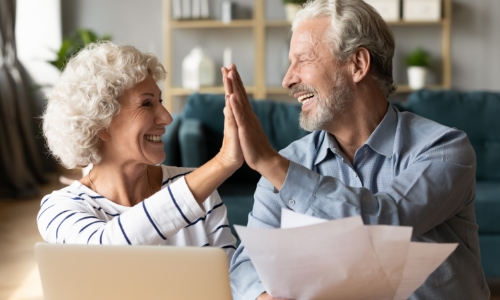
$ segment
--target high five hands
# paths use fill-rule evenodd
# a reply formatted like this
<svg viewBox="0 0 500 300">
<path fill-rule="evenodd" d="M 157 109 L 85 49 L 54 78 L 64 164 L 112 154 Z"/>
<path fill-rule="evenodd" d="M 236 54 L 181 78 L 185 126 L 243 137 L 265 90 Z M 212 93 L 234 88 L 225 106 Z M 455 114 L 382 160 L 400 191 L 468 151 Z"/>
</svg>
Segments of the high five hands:
<svg viewBox="0 0 500 300">
<path fill-rule="evenodd" d="M 233 64 L 228 68 L 223 67 L 222 70 L 226 101 L 226 107 L 224 108 L 225 122 L 225 127 L 232 132 L 237 132 L 239 142 L 242 155 L 247 164 L 271 182 L 275 188 L 280 190 L 285 180 L 289 165 L 289 161 L 274 150 L 267 139 L 258 119 L 252 109 L 240 77 L 235 65 Z"/>
</svg>

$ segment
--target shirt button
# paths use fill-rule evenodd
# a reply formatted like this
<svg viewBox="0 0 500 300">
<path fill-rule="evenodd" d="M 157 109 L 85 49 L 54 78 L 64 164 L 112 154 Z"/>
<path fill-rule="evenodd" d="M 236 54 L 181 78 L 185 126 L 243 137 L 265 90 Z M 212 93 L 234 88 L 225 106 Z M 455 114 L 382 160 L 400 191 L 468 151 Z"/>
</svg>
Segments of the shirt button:
<svg viewBox="0 0 500 300">
<path fill-rule="evenodd" d="M 290 199 L 289 201 L 289 205 L 292 206 L 296 205 L 295 204 L 295 200 L 294 199 Z"/>
</svg>

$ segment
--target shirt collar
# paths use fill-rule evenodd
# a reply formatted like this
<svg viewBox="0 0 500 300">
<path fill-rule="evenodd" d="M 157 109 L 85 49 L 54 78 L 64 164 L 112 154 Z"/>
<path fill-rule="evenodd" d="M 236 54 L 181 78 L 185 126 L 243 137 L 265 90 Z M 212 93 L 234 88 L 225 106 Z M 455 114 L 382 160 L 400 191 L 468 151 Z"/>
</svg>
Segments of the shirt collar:
<svg viewBox="0 0 500 300">
<path fill-rule="evenodd" d="M 376 152 L 391 159 L 393 150 L 394 140 L 397 124 L 397 114 L 394 108 L 390 104 L 388 110 L 383 119 L 366 142 L 365 144 L 372 148 Z M 320 134 L 320 143 L 314 163 L 316 165 L 323 161 L 326 157 L 329 150 L 338 155 L 344 157 L 339 148 L 334 136 L 325 131 L 322 131 L 322 137 Z"/>
<path fill-rule="evenodd" d="M 385 156 L 388 158 L 392 157 L 394 142 L 395 135 L 397 127 L 397 114 L 395 108 L 388 104 L 388 110 L 385 116 L 371 135 L 365 144 L 371 147 L 375 151 L 380 154 Z"/>
<path fill-rule="evenodd" d="M 314 164 L 316 165 L 323 161 L 326 157 L 328 154 L 328 150 L 330 150 L 334 153 L 338 155 L 342 156 L 338 147 L 335 137 L 326 131 L 323 130 L 319 140 L 321 144 L 319 146 Z"/>
</svg>

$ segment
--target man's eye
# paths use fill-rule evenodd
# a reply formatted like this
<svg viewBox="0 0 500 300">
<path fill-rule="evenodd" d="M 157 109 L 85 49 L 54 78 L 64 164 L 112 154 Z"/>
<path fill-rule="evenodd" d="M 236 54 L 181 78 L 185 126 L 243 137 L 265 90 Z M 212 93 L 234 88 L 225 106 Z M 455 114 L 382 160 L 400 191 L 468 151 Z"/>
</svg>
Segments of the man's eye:
<svg viewBox="0 0 500 300">
<path fill-rule="evenodd" d="M 141 105 L 147 107 L 152 106 L 152 103 L 149 101 L 142 104 L 144 105 Z"/>
<path fill-rule="evenodd" d="M 162 103 L 163 103 L 163 99 L 160 99 L 159 102 Z"/>
</svg>

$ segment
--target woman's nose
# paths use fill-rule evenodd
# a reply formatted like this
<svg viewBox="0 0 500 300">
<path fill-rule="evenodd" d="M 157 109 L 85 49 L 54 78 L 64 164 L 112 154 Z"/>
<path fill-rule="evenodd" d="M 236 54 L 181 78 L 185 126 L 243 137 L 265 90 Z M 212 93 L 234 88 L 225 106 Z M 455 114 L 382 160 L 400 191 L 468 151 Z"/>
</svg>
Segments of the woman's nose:
<svg viewBox="0 0 500 300">
<path fill-rule="evenodd" d="M 173 119 L 171 115 L 168 111 L 164 106 L 160 104 L 160 107 L 158 108 L 157 119 L 157 124 L 160 125 L 166 126 L 172 123 Z"/>
</svg>

